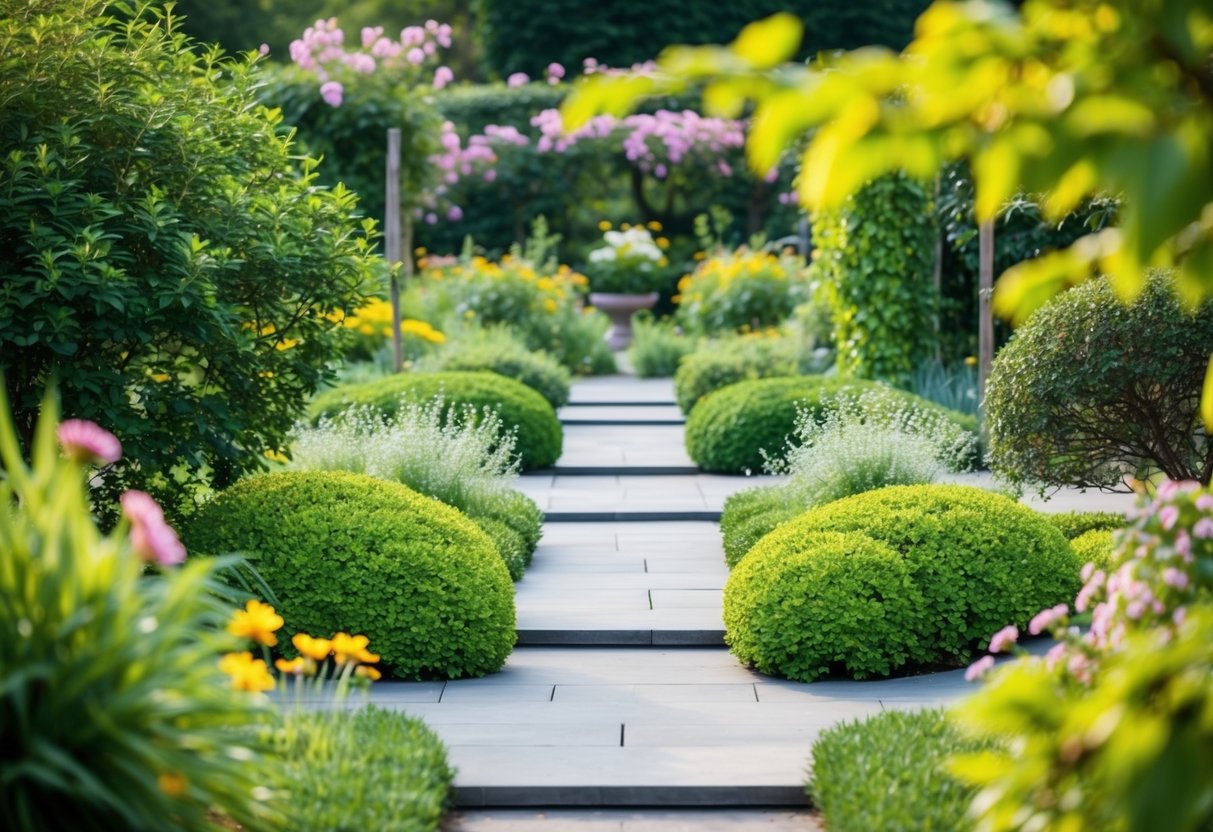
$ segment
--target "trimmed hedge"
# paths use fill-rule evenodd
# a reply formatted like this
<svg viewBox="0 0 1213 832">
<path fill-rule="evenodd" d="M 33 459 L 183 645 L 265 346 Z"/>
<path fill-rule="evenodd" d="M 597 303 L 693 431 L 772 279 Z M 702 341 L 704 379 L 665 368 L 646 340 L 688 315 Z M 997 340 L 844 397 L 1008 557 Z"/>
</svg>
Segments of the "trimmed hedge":
<svg viewBox="0 0 1213 832">
<path fill-rule="evenodd" d="M 819 414 L 839 393 L 859 394 L 873 390 L 886 391 L 910 404 L 946 414 L 950 420 L 966 430 L 977 431 L 974 417 L 945 409 L 912 394 L 869 381 L 846 381 L 818 376 L 793 376 L 745 381 L 730 385 L 706 396 L 691 411 L 687 420 L 685 435 L 686 448 L 693 461 L 705 471 L 737 474 L 762 470 L 764 466 L 763 450 L 774 456 L 782 455 L 793 432 L 799 408 L 805 408 Z"/>
<path fill-rule="evenodd" d="M 544 513 L 533 500 L 521 492 L 511 490 L 501 492 L 493 497 L 489 503 L 476 507 L 476 516 L 489 517 L 505 524 L 519 534 L 525 544 L 528 554 L 533 553 L 543 533 Z"/>
<path fill-rule="evenodd" d="M 442 395 L 447 411 L 470 404 L 479 409 L 488 408 L 496 411 L 506 429 L 518 428 L 517 449 L 523 469 L 544 468 L 555 463 L 562 451 L 562 430 L 554 409 L 541 395 L 520 382 L 490 372 L 437 372 L 393 375 L 367 383 L 339 387 L 316 397 L 309 411 L 313 422 L 324 416 L 335 416 L 353 405 L 372 405 L 386 416 L 392 416 L 403 401 L 426 401 Z"/>
<path fill-rule="evenodd" d="M 1113 531 L 1105 529 L 1093 529 L 1078 536 L 1071 540 L 1071 546 L 1080 564 L 1093 563 L 1096 568 L 1109 572 L 1113 567 L 1115 560 L 1114 556 Z"/>
<path fill-rule="evenodd" d="M 1072 541 L 1088 532 L 1098 530 L 1113 531 L 1127 526 L 1128 521 L 1125 515 L 1111 512 L 1086 512 L 1075 511 L 1062 513 L 1052 513 L 1042 512 L 1042 516 L 1051 524 L 1058 528 L 1066 538 Z"/>
<path fill-rule="evenodd" d="M 183 539 L 192 551 L 213 554 L 244 552 L 277 597 L 287 632 L 306 632 L 324 638 L 337 631 L 364 633 L 390 673 L 399 678 L 479 676 L 501 669 L 515 642 L 513 588 L 508 572 L 491 541 L 475 524 L 455 509 L 396 483 L 343 472 L 290 472 L 253 477 L 239 482 L 202 507 L 184 530 Z"/>
<path fill-rule="evenodd" d="M 521 534 L 500 520 L 484 516 L 470 518 L 492 541 L 506 566 L 512 580 L 517 581 L 522 578 L 531 559 L 532 554 Z"/>
<path fill-rule="evenodd" d="M 906 559 L 891 546 L 860 533 L 818 533 L 782 536 L 779 545 L 763 546 L 783 529 L 765 538 L 732 572 L 724 590 L 724 619 L 727 643 L 740 660 L 763 672 L 806 682 L 836 671 L 858 678 L 888 675 L 922 652 L 917 629 L 905 625 L 920 614 L 926 603 Z"/>
<path fill-rule="evenodd" d="M 759 540 L 781 523 L 801 514 L 808 508 L 787 485 L 776 485 L 755 488 L 733 493 L 725 501 L 720 521 L 726 562 L 730 568 L 736 565 Z"/>
<path fill-rule="evenodd" d="M 948 720 L 941 709 L 910 712 L 892 711 L 830 727 L 819 736 L 812 749 L 812 774 L 807 790 L 830 832 L 872 832 L 876 830 L 935 830 L 939 832 L 961 832 L 974 828 L 966 813 L 977 789 L 952 778 L 945 766 L 954 754 L 979 752 L 990 744 L 965 738 Z"/>
<path fill-rule="evenodd" d="M 284 787 L 289 789 L 288 828 L 300 830 L 376 830 L 380 832 L 438 832 L 450 795 L 455 772 L 449 763 L 443 742 L 419 719 L 394 711 L 369 706 L 350 714 L 342 709 L 322 713 L 309 709 L 289 709 L 283 730 L 272 732 L 271 739 L 283 760 L 280 771 Z"/>
<path fill-rule="evenodd" d="M 542 351 L 531 351 L 521 343 L 507 338 L 493 338 L 491 342 L 463 344 L 456 342 L 419 362 L 419 369 L 428 372 L 457 371 L 487 371 L 519 381 L 538 393 L 556 410 L 568 402 L 570 387 L 570 373 L 556 359 Z"/>
<path fill-rule="evenodd" d="M 738 337 L 717 342 L 708 342 L 682 359 L 674 374 L 675 398 L 683 413 L 689 413 L 703 397 L 716 390 L 741 381 L 777 377 L 808 375 L 811 369 L 823 369 L 807 350 L 791 340 Z"/>
<path fill-rule="evenodd" d="M 725 590 L 726 639 L 740 659 L 764 671 L 806 681 L 837 671 L 858 677 L 889 673 L 901 666 L 960 665 L 996 631 L 1010 622 L 1023 625 L 1040 610 L 1070 600 L 1079 587 L 1079 561 L 1061 533 L 1034 511 L 1000 495 L 971 487 L 951 485 L 921 485 L 884 488 L 829 503 L 786 521 L 758 541 L 734 569 Z M 893 568 L 867 544 L 873 540 L 895 551 L 901 569 Z M 861 559 L 844 555 L 848 546 L 863 555 Z M 912 588 L 903 589 L 902 571 Z"/>
</svg>

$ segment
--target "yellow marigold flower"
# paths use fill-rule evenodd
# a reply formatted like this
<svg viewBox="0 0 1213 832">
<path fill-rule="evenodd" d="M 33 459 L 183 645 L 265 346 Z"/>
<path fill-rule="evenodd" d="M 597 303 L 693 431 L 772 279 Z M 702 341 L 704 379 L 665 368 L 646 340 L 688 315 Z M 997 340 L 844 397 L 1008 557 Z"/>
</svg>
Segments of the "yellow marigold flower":
<svg viewBox="0 0 1213 832">
<path fill-rule="evenodd" d="M 668 249 L 670 242 L 668 238 L 664 237 L 658 237 L 655 241 L 657 246 L 662 249 Z"/>
<path fill-rule="evenodd" d="M 659 232 L 663 230 L 663 225 L 658 221 L 654 221 L 647 222 L 647 228 L 652 231 Z M 660 245 L 660 240 L 658 244 Z"/>
<path fill-rule="evenodd" d="M 245 651 L 240 653 L 229 653 L 224 655 L 219 662 L 220 669 L 232 678 L 233 687 L 237 690 L 253 692 L 260 692 L 272 690 L 274 686 L 274 678 L 269 672 L 264 659 L 254 659 L 251 652 Z"/>
<path fill-rule="evenodd" d="M 418 247 L 414 249 L 414 254 L 418 257 L 424 257 L 428 252 L 425 247 Z"/>
<path fill-rule="evenodd" d="M 245 610 L 236 610 L 226 628 L 228 633 L 238 637 L 249 638 L 263 645 L 272 646 L 277 645 L 277 637 L 273 634 L 284 625 L 283 618 L 277 614 L 273 607 L 255 599 L 251 599 L 246 604 Z"/>
<path fill-rule="evenodd" d="M 680 294 L 675 294 L 671 297 L 671 301 L 676 304 L 681 303 L 683 296 Z"/>
<path fill-rule="evenodd" d="M 392 337 L 392 329 L 390 326 L 382 328 L 382 333 L 384 337 Z"/>
<path fill-rule="evenodd" d="M 558 308 L 558 303 L 553 299 L 549 298 L 545 300 L 543 305 L 545 310 L 549 313 L 555 313 Z"/>
<path fill-rule="evenodd" d="M 688 274 L 683 276 L 679 281 L 676 288 L 681 292 L 683 292 L 690 286 L 692 279 L 691 275 Z"/>
<path fill-rule="evenodd" d="M 623 230 L 626 231 L 630 229 L 631 225 L 628 223 L 622 223 L 620 227 L 622 231 Z"/>
<path fill-rule="evenodd" d="M 669 262 L 667 258 L 663 256 L 658 260 L 658 264 L 660 267 L 664 267 L 668 266 Z"/>
<path fill-rule="evenodd" d="M 365 663 L 379 662 L 380 656 L 369 652 L 366 648 L 369 644 L 369 638 L 364 635 L 350 635 L 343 632 L 339 632 L 333 636 L 332 644 L 335 661 L 339 664 L 354 661 Z"/>
<path fill-rule="evenodd" d="M 329 321 L 335 323 L 342 323 L 347 317 L 343 309 L 334 309 L 323 316 Z"/>
<path fill-rule="evenodd" d="M 379 681 L 382 677 L 381 671 L 371 666 L 362 665 L 355 669 L 355 675 L 366 678 L 372 681 Z"/>
<path fill-rule="evenodd" d="M 330 640 L 326 639 L 315 638 L 305 633 L 297 633 L 292 638 L 292 645 L 304 656 L 318 662 L 324 661 L 332 651 L 332 644 Z"/>
<path fill-rule="evenodd" d="M 363 323 L 358 327 L 358 331 L 362 334 L 368 336 L 374 335 L 375 329 L 372 325 Z"/>
<path fill-rule="evenodd" d="M 551 278 L 543 277 L 536 282 L 536 288 L 545 292 L 549 291 L 555 288 L 555 283 Z"/>
<path fill-rule="evenodd" d="M 281 672 L 293 675 L 302 675 L 306 672 L 308 660 L 301 656 L 291 660 L 279 658 L 275 661 L 275 667 Z"/>
<path fill-rule="evenodd" d="M 157 780 L 158 787 L 166 796 L 173 797 L 178 797 L 185 793 L 188 785 L 188 781 L 186 777 L 178 772 L 163 772 L 158 775 Z"/>
<path fill-rule="evenodd" d="M 602 232 L 606 232 L 612 228 L 612 225 L 609 221 L 603 220 L 598 223 L 598 229 Z"/>
</svg>

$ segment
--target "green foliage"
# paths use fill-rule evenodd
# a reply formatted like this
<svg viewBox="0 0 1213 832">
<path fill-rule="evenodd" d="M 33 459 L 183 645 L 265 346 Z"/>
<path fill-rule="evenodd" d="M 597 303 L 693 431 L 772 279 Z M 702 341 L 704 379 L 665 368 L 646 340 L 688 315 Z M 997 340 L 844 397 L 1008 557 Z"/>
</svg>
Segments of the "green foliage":
<svg viewBox="0 0 1213 832">
<path fill-rule="evenodd" d="M 102 536 L 89 513 L 84 483 L 92 472 L 61 455 L 55 441 L 57 408 L 52 397 L 45 400 L 32 448 L 32 469 L 23 461 L 6 400 L 0 391 L 0 531 L 4 552 L 0 573 L 0 630 L 7 634 L 0 645 L 0 827 L 18 832 L 60 829 L 101 830 L 162 828 L 167 817 L 176 830 L 213 830 L 215 811 L 253 831 L 277 828 L 276 811 L 255 788 L 264 769 L 273 765 L 255 734 L 256 722 L 272 717 L 263 699 L 235 689 L 217 665 L 221 654 L 236 643 L 222 632 L 230 613 L 214 577 L 222 564 L 196 559 L 178 570 L 149 572 L 133 550 L 125 521 L 110 536 Z M 183 778 L 189 789 L 174 797 L 162 784 L 164 777 Z"/>
<path fill-rule="evenodd" d="M 910 712 L 891 711 L 833 726 L 822 733 L 814 744 L 812 772 L 807 791 L 831 832 L 869 832 L 873 830 L 937 830 L 941 832 L 961 832 L 974 828 L 966 813 L 977 790 L 957 780 L 946 769 L 950 757 L 959 752 L 978 752 L 989 744 L 966 738 L 939 709 Z"/>
<path fill-rule="evenodd" d="M 474 509 L 475 518 L 485 517 L 497 520 L 507 525 L 520 535 L 526 546 L 528 554 L 533 553 L 541 537 L 544 514 L 535 501 L 518 491 L 509 490 L 497 492 Z"/>
<path fill-rule="evenodd" d="M 397 484 L 345 472 L 290 472 L 253 477 L 239 482 L 202 507 L 185 531 L 186 544 L 199 553 L 244 551 L 276 595 L 286 630 L 326 634 L 340 631 L 367 634 L 389 672 L 399 678 L 479 676 L 500 670 L 515 641 L 513 590 L 509 575 L 491 540 L 457 510 Z"/>
<path fill-rule="evenodd" d="M 472 516 L 468 516 L 492 541 L 506 566 L 512 580 L 516 581 L 522 578 L 531 559 L 532 554 L 521 534 L 501 520 L 486 516 Z"/>
<path fill-rule="evenodd" d="M 795 488 L 784 485 L 759 487 L 736 492 L 726 499 L 720 521 L 726 563 L 731 568 L 739 562 L 759 540 L 783 522 L 801 514 L 809 508 L 804 496 Z"/>
<path fill-rule="evenodd" d="M 793 376 L 819 372 L 824 369 L 820 357 L 814 350 L 815 339 L 810 335 L 792 328 L 787 332 L 772 330 L 701 341 L 695 350 L 682 361 L 674 375 L 675 397 L 683 413 L 689 413 L 698 401 L 712 391 L 740 381 L 781 376 Z"/>
<path fill-rule="evenodd" d="M 1136 304 L 1121 305 L 1107 280 L 1096 280 L 1066 292 L 1033 315 L 996 358 L 986 396 L 992 470 L 1015 483 L 1088 486 L 1128 491 L 1125 477 L 1148 480 L 1159 472 L 1175 480 L 1193 479 L 1207 484 L 1213 474 L 1213 444 L 1208 442 L 1199 414 L 1199 398 L 1208 355 L 1213 351 L 1213 303 L 1206 303 L 1194 314 L 1186 313 L 1175 295 L 1173 281 L 1160 275 L 1151 280 Z"/>
<path fill-rule="evenodd" d="M 329 316 L 357 308 L 365 294 L 370 257 L 369 228 L 351 220 L 356 198 L 343 188 L 319 189 L 314 161 L 300 158 L 281 130 L 281 115 L 258 106 L 253 96 L 262 75 L 248 64 L 199 50 L 170 24 L 157 4 L 117 5 L 101 0 L 8 2 L 0 26 L 0 86 L 5 90 L 0 116 L 0 274 L 0 363 L 22 438 L 29 441 L 43 389 L 57 377 L 65 414 L 95 420 L 119 435 L 127 456 L 97 479 L 92 494 L 97 510 L 110 522 L 116 496 L 131 486 L 152 492 L 172 514 L 185 511 L 198 488 L 223 486 L 264 464 L 263 451 L 277 449 L 306 400 L 327 377 L 326 366 L 340 355 L 343 337 Z"/>
<path fill-rule="evenodd" d="M 809 298 L 810 286 L 807 280 L 804 258 L 787 251 L 777 254 L 744 246 L 732 251 L 720 251 L 701 261 L 692 273 L 679 280 L 678 319 L 689 331 L 713 333 L 777 326 L 792 315 L 795 309 Z"/>
<path fill-rule="evenodd" d="M 667 319 L 657 320 L 646 310 L 634 316 L 632 320 L 633 340 L 628 352 L 628 358 L 636 375 L 641 378 L 670 377 L 675 374 L 682 359 L 695 350 L 697 340 L 684 334 Z"/>
<path fill-rule="evenodd" d="M 350 713 L 342 709 L 330 711 L 292 709 L 285 715 L 283 728 L 274 735 L 278 753 L 284 758 L 282 778 L 292 786 L 291 819 L 294 829 L 372 829 L 387 832 L 437 832 L 449 799 L 454 773 L 447 760 L 446 749 L 436 735 L 422 721 L 399 712 L 369 706 Z"/>
<path fill-rule="evenodd" d="M 1084 534 L 1091 531 L 1112 531 L 1122 528 L 1126 525 L 1126 517 L 1122 514 L 1110 512 L 1088 512 L 1075 511 L 1059 513 L 1042 512 L 1042 516 L 1051 524 L 1058 528 L 1066 538 L 1072 541 Z"/>
<path fill-rule="evenodd" d="M 905 561 L 908 572 L 923 596 L 923 604 L 899 625 L 916 636 L 919 644 L 908 657 L 915 664 L 943 663 L 958 665 L 1008 622 L 1023 625 L 1039 611 L 1070 599 L 1079 585 L 1079 564 L 1065 538 L 1036 512 L 1005 497 L 976 488 L 952 485 L 920 485 L 883 488 L 820 506 L 784 524 L 761 540 L 741 562 L 742 566 L 762 552 L 796 550 L 800 540 L 821 532 L 859 532 L 894 547 Z"/>
<path fill-rule="evenodd" d="M 819 421 L 840 394 L 861 394 L 868 391 L 880 392 L 890 397 L 890 401 L 901 401 L 930 412 L 943 414 L 958 427 L 972 432 L 975 428 L 972 418 L 945 410 L 912 395 L 869 381 L 846 381 L 818 376 L 796 376 L 737 382 L 704 397 L 691 411 L 687 419 L 685 439 L 689 455 L 703 470 L 727 473 L 742 473 L 762 470 L 770 456 L 778 456 L 794 445 L 793 435 L 800 410 L 807 411 L 814 420 Z"/>
<path fill-rule="evenodd" d="M 500 326 L 489 328 L 470 328 L 460 331 L 435 353 L 418 364 L 417 369 L 423 372 L 448 371 L 490 371 L 519 381 L 542 395 L 554 409 L 567 404 L 569 393 L 569 371 L 544 351 L 532 351 L 508 328 Z"/>
<path fill-rule="evenodd" d="M 554 410 L 538 393 L 521 383 L 494 373 L 480 372 L 442 372 L 393 375 L 376 381 L 336 388 L 317 397 L 310 410 L 313 419 L 340 414 L 353 405 L 370 405 L 390 419 L 405 402 L 425 402 L 442 396 L 445 415 L 453 409 L 469 405 L 480 411 L 495 411 L 506 431 L 517 429 L 516 449 L 523 469 L 550 467 L 559 458 L 562 448 L 562 430 Z"/>
<path fill-rule="evenodd" d="M 919 630 L 905 625 L 920 615 L 925 601 L 906 560 L 892 546 L 860 534 L 802 534 L 791 538 L 776 531 L 759 543 L 731 573 L 724 591 L 724 617 L 727 644 L 738 659 L 762 672 L 807 682 L 830 673 L 842 673 L 855 678 L 888 675 L 921 653 Z M 779 545 L 764 545 L 778 536 Z"/>
<path fill-rule="evenodd" d="M 813 214 L 814 276 L 822 281 L 833 312 L 838 372 L 844 377 L 875 378 L 904 386 L 933 348 L 938 297 L 933 282 L 936 233 L 930 195 L 924 185 L 902 174 L 876 179 L 845 200 L 838 208 Z"/>
<path fill-rule="evenodd" d="M 1091 529 L 1071 539 L 1071 545 L 1079 562 L 1084 564 L 1093 563 L 1096 569 L 1101 569 L 1107 572 L 1113 571 L 1114 559 L 1113 531 L 1105 529 Z"/>
<path fill-rule="evenodd" d="M 916 16 L 927 6 L 922 0 L 885 0 L 862 4 L 799 1 L 785 5 L 765 0 L 749 0 L 725 6 L 701 6 L 662 0 L 635 7 L 604 6 L 590 7 L 571 0 L 544 3 L 497 0 L 474 0 L 479 35 L 485 45 L 485 59 L 492 71 L 503 77 L 518 70 L 540 78 L 547 64 L 555 60 L 575 72 L 589 56 L 608 66 L 624 67 L 653 58 L 670 43 L 711 44 L 732 38 L 745 24 L 784 8 L 804 18 L 809 34 L 804 43 L 796 43 L 802 56 L 824 51 L 879 43 L 899 49 L 909 41 Z"/>
<path fill-rule="evenodd" d="M 511 88 L 502 83 L 450 86 L 434 94 L 434 103 L 442 116 L 453 123 L 462 137 L 483 133 L 488 125 L 512 126 L 524 132 L 529 128 L 531 118 L 542 110 L 559 107 L 569 90 L 568 85 L 528 84 Z"/>
<path fill-rule="evenodd" d="M 979 376 L 975 356 L 965 356 L 965 362 L 952 365 L 947 365 L 935 359 L 930 359 L 919 364 L 906 389 L 923 398 L 949 409 L 976 417 L 979 409 Z"/>
</svg>

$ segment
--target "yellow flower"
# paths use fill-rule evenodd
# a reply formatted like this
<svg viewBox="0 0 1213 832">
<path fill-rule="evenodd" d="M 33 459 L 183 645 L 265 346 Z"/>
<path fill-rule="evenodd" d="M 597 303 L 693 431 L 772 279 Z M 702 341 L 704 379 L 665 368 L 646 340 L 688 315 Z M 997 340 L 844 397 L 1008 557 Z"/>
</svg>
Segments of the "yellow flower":
<svg viewBox="0 0 1213 832">
<path fill-rule="evenodd" d="M 598 229 L 603 232 L 609 231 L 612 227 L 612 225 L 609 221 L 603 220 L 598 223 Z"/>
<path fill-rule="evenodd" d="M 657 221 L 650 221 L 647 225 L 648 229 L 655 232 L 659 232 L 663 230 L 663 227 L 661 223 Z M 661 241 L 658 241 L 659 246 Z"/>
<path fill-rule="evenodd" d="M 271 449 L 266 449 L 264 452 L 265 457 L 273 461 L 285 464 L 290 461 L 286 455 L 279 451 Z"/>
<path fill-rule="evenodd" d="M 428 253 L 426 247 L 418 247 L 414 249 L 414 254 L 418 257 L 424 257 Z"/>
<path fill-rule="evenodd" d="M 683 276 L 679 281 L 677 285 L 677 289 L 681 292 L 683 292 L 690 286 L 692 278 L 690 274 Z"/>
<path fill-rule="evenodd" d="M 297 633 L 292 638 L 292 645 L 304 656 L 318 662 L 324 661 L 329 655 L 332 650 L 332 642 L 327 639 L 314 638 L 305 633 Z"/>
<path fill-rule="evenodd" d="M 248 601 L 244 610 L 236 610 L 226 629 L 229 634 L 239 637 L 249 638 L 263 645 L 272 646 L 277 645 L 277 638 L 273 633 L 283 626 L 283 618 L 277 614 L 273 607 L 258 600 L 253 599 Z"/>
<path fill-rule="evenodd" d="M 231 677 L 234 689 L 252 692 L 260 692 L 272 690 L 274 686 L 274 680 L 263 659 L 254 659 L 250 652 L 245 651 L 240 653 L 229 653 L 224 655 L 219 662 L 220 669 Z"/>
<path fill-rule="evenodd" d="M 365 663 L 372 663 L 380 661 L 380 655 L 371 653 L 366 649 L 369 643 L 368 637 L 364 635 L 356 635 L 352 636 L 343 632 L 339 632 L 333 636 L 332 645 L 335 661 L 339 664 L 354 661 Z"/>
<path fill-rule="evenodd" d="M 655 242 L 658 247 L 662 249 L 666 249 L 669 247 L 670 243 L 669 239 L 665 237 L 658 237 Z"/>
<path fill-rule="evenodd" d="M 978 362 L 977 357 L 973 356 L 967 356 L 964 360 L 965 366 L 976 366 Z"/>
<path fill-rule="evenodd" d="M 364 677 L 372 681 L 377 681 L 381 679 L 382 675 L 380 671 L 373 667 L 363 665 L 356 668 L 354 672 L 356 676 Z"/>
<path fill-rule="evenodd" d="M 626 231 L 630 229 L 631 225 L 627 223 L 622 223 L 620 227 L 622 231 L 623 230 Z"/>
<path fill-rule="evenodd" d="M 545 310 L 549 313 L 554 313 L 558 310 L 558 305 L 555 300 L 549 298 L 545 300 L 543 305 Z"/>
<path fill-rule="evenodd" d="M 702 251 L 698 251 L 693 254 L 693 259 L 697 261 L 703 261 L 706 257 L 706 253 Z"/>
<path fill-rule="evenodd" d="M 274 377 L 274 373 L 271 371 L 262 371 L 257 374 L 262 378 L 270 379 Z"/>
<path fill-rule="evenodd" d="M 158 383 L 163 383 L 169 381 L 171 377 L 170 374 L 164 373 L 156 373 L 151 375 L 152 380 Z"/>
<path fill-rule="evenodd" d="M 177 772 L 161 772 L 157 778 L 157 782 L 160 789 L 166 796 L 173 797 L 178 797 L 185 793 L 188 783 L 187 777 Z"/>
<path fill-rule="evenodd" d="M 374 335 L 375 329 L 372 325 L 363 323 L 358 327 L 358 331 L 363 335 L 368 335 L 366 336 Z"/>
<path fill-rule="evenodd" d="M 658 264 L 660 267 L 664 267 L 668 266 L 669 262 L 667 258 L 663 256 L 658 260 Z"/>
<path fill-rule="evenodd" d="M 308 660 L 301 656 L 291 660 L 279 658 L 275 661 L 275 667 L 280 671 L 287 674 L 296 675 L 303 675 L 307 669 Z"/>
</svg>

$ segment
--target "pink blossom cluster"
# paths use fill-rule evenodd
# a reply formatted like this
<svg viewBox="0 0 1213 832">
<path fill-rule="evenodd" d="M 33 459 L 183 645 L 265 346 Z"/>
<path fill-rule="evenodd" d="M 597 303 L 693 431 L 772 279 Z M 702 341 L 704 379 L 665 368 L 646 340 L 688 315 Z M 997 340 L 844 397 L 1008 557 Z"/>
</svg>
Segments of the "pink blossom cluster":
<svg viewBox="0 0 1213 832">
<path fill-rule="evenodd" d="M 385 37 L 383 27 L 364 27 L 360 33 L 360 49 L 347 49 L 345 34 L 335 18 L 317 21 L 305 30 L 302 37 L 291 42 L 289 50 L 292 61 L 302 69 L 316 75 L 321 81 L 320 93 L 327 104 L 336 107 L 341 105 L 344 93 L 344 83 L 333 76 L 353 74 L 371 75 L 381 66 L 397 72 L 407 71 L 418 75 L 430 65 L 436 63 L 439 50 L 451 47 L 453 30 L 449 25 L 429 20 L 422 26 L 410 26 L 401 30 L 398 39 Z M 453 80 L 453 74 L 448 66 L 436 66 L 431 85 L 441 89 Z"/>
<path fill-rule="evenodd" d="M 1083 584 L 1072 607 L 1076 613 L 1090 613 L 1090 625 L 1085 633 L 1070 626 L 1070 609 L 1063 604 L 1041 612 L 1029 623 L 1029 632 L 1035 635 L 1050 631 L 1059 641 L 1043 659 L 1050 668 L 1059 668 L 1070 678 L 1081 684 L 1090 684 L 1103 656 L 1119 649 L 1128 634 L 1148 630 L 1171 633 L 1183 623 L 1187 608 L 1210 589 L 1213 558 L 1213 493 L 1196 482 L 1167 481 L 1160 485 L 1153 499 L 1143 503 L 1128 518 L 1131 525 L 1114 537 L 1116 567 L 1105 571 L 1088 562 L 1080 572 Z M 993 664 L 982 659 L 970 668 L 971 675 L 978 678 Z M 998 652 L 992 640 L 990 652 Z"/>
<path fill-rule="evenodd" d="M 423 205 L 414 211 L 415 217 L 430 225 L 436 224 L 443 215 L 448 221 L 457 222 L 463 218 L 463 209 L 446 198 L 450 188 L 462 179 L 477 176 L 488 182 L 493 182 L 497 175 L 495 166 L 499 158 L 498 149 L 504 147 L 523 147 L 529 145 L 530 139 L 511 125 L 487 125 L 483 133 L 470 136 L 464 145 L 452 122 L 448 121 L 442 124 L 440 143 L 443 151 L 431 156 L 429 161 L 442 171 L 443 180 L 423 201 Z"/>
</svg>

